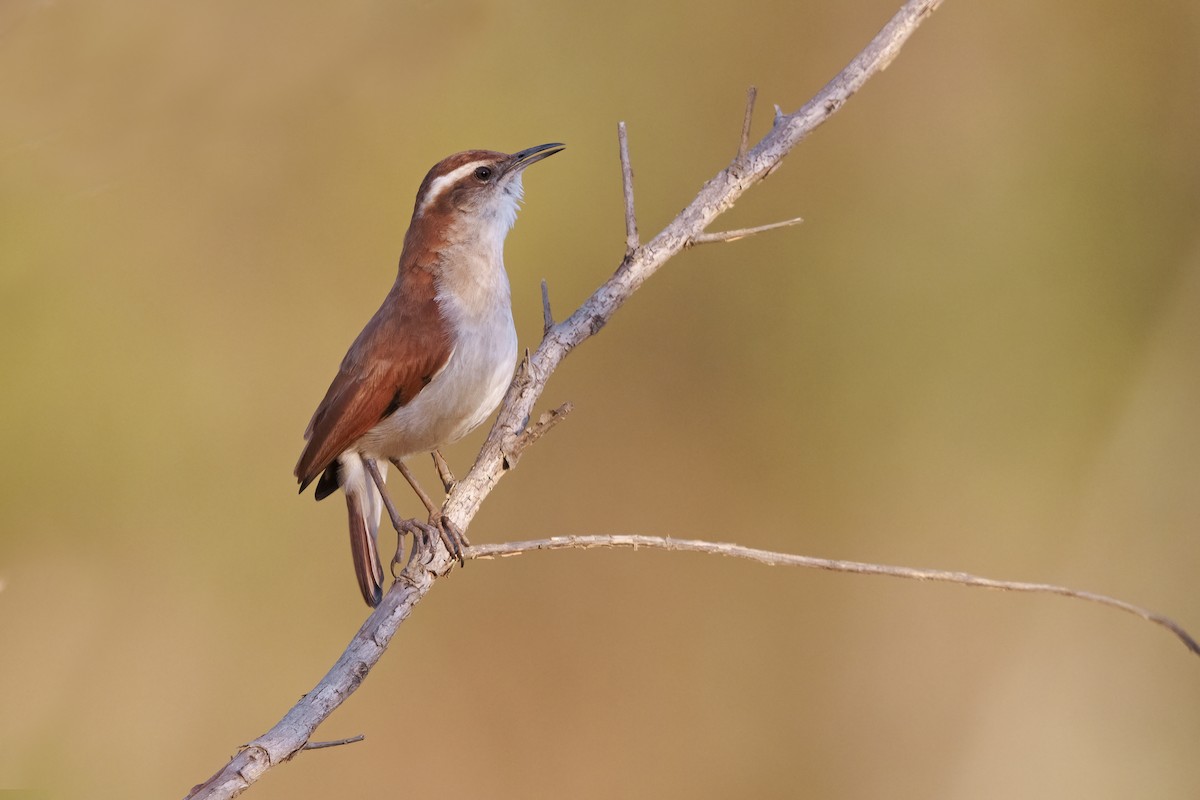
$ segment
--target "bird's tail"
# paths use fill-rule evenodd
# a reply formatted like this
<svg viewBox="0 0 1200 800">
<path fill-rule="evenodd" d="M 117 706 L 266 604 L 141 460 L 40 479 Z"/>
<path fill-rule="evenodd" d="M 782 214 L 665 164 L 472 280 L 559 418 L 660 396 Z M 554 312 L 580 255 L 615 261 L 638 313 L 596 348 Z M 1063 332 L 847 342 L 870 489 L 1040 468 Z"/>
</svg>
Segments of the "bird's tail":
<svg viewBox="0 0 1200 800">
<path fill-rule="evenodd" d="M 342 455 L 340 475 L 348 509 L 350 542 L 356 576 L 364 599 L 368 605 L 375 607 L 381 602 L 383 589 L 383 573 L 377 550 L 377 535 L 382 509 L 381 494 L 364 465 L 362 455 L 346 453 Z M 379 470 L 381 477 L 386 478 L 386 466 Z"/>
</svg>

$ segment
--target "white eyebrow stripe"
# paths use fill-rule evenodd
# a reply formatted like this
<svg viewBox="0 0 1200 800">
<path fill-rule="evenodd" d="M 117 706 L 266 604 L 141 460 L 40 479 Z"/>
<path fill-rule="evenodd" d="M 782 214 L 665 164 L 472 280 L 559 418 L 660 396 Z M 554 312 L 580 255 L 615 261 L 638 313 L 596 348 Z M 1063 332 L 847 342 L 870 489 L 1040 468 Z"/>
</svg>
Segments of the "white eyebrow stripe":
<svg viewBox="0 0 1200 800">
<path fill-rule="evenodd" d="M 435 199 L 449 187 L 455 184 L 458 180 L 478 167 L 491 162 L 484 160 L 477 160 L 459 167 L 447 174 L 437 177 L 431 182 L 428 190 L 422 200 L 417 212 L 418 216 Z"/>
</svg>

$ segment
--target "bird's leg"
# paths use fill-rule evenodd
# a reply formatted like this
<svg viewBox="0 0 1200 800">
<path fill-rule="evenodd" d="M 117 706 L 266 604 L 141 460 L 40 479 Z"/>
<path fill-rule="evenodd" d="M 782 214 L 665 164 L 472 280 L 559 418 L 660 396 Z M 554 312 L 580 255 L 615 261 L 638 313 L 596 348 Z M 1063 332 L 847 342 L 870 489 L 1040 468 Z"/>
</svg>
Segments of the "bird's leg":
<svg viewBox="0 0 1200 800">
<path fill-rule="evenodd" d="M 432 544 L 433 527 L 412 519 L 406 520 L 400 517 L 386 490 L 385 483 L 374 460 L 364 456 L 363 461 L 377 489 L 394 528 L 398 535 L 398 544 L 390 566 L 393 577 L 397 578 L 395 566 L 401 561 L 404 534 L 409 533 L 413 535 L 414 542 L 409 555 L 410 563 L 420 549 L 424 549 Z"/>
<path fill-rule="evenodd" d="M 447 496 L 451 493 L 457 485 L 457 481 L 450 467 L 438 449 L 434 448 L 431 455 Z M 452 536 L 456 537 L 462 544 L 469 546 L 470 542 L 463 531 L 443 516 L 443 525 L 450 527 Z M 461 550 L 459 560 L 462 566 Z"/>
<path fill-rule="evenodd" d="M 463 547 L 471 545 L 469 541 L 461 530 L 435 506 L 433 502 L 420 486 L 406 465 L 398 459 L 391 459 L 392 462 L 406 479 L 428 511 L 430 522 L 437 527 L 441 540 L 450 554 L 458 561 L 460 566 L 464 566 Z"/>
<path fill-rule="evenodd" d="M 450 467 L 440 452 L 440 449 L 436 449 L 431 453 L 436 468 L 445 490 L 447 496 L 457 487 L 457 481 Z M 465 533 L 451 521 L 442 517 L 452 529 L 454 534 L 463 545 L 469 546 L 470 542 Z M 460 567 L 463 561 L 460 556 Z"/>
<path fill-rule="evenodd" d="M 457 482 L 448 464 L 438 449 L 434 449 L 431 453 L 436 469 L 444 487 L 445 493 L 448 495 L 455 487 Z"/>
</svg>

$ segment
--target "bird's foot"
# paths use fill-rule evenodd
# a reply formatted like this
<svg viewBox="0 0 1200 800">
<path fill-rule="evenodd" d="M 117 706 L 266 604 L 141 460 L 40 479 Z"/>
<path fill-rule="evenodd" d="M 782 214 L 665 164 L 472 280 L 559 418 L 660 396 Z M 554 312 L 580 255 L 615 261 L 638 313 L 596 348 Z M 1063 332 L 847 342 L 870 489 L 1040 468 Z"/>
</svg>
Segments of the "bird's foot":
<svg viewBox="0 0 1200 800">
<path fill-rule="evenodd" d="M 464 531 L 447 516 L 439 512 L 430 517 L 430 522 L 435 525 L 442 543 L 450 554 L 458 563 L 460 567 L 465 566 L 463 552 L 464 548 L 470 546 L 470 542 Z"/>
<path fill-rule="evenodd" d="M 427 554 L 422 560 L 424 564 L 428 564 L 432 557 L 432 549 L 434 538 L 440 534 L 439 529 L 427 523 L 414 519 L 400 520 L 396 528 L 398 535 L 398 541 L 396 550 L 390 565 L 390 570 L 394 579 L 400 579 L 403 571 L 407 569 L 421 553 Z M 407 560 L 403 559 L 403 543 L 405 534 L 412 534 L 412 542 Z M 397 565 L 405 564 L 398 574 Z"/>
<path fill-rule="evenodd" d="M 414 519 L 401 520 L 397 530 L 399 535 L 397 547 L 390 566 L 393 577 L 398 579 L 418 558 L 425 567 L 432 561 L 435 540 L 439 540 L 452 558 L 457 561 L 460 567 L 465 565 L 464 549 L 470 546 L 470 541 L 458 525 L 442 513 L 438 512 L 430 516 L 429 522 L 424 522 Z M 412 534 L 413 540 L 406 560 L 404 557 L 404 534 Z"/>
</svg>

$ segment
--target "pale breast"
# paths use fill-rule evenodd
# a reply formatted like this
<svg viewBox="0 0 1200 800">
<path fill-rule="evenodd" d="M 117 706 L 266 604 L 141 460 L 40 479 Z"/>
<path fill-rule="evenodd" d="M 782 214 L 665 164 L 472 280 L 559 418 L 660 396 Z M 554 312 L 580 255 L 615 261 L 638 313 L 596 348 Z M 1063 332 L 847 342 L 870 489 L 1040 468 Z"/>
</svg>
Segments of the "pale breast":
<svg viewBox="0 0 1200 800">
<path fill-rule="evenodd" d="M 500 403 L 511 380 L 517 356 L 517 340 L 505 278 L 502 289 L 503 297 L 479 310 L 459 307 L 452 301 L 443 306 L 456 333 L 454 350 L 445 367 L 408 403 L 398 409 L 365 434 L 351 449 L 386 458 L 403 458 L 443 446 L 458 440 L 485 421 Z"/>
</svg>

